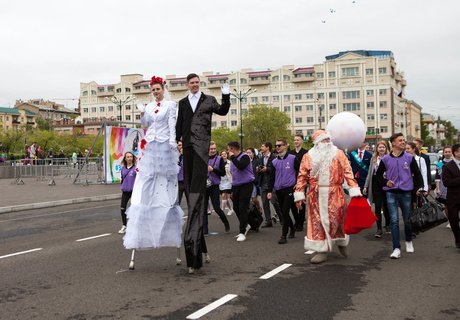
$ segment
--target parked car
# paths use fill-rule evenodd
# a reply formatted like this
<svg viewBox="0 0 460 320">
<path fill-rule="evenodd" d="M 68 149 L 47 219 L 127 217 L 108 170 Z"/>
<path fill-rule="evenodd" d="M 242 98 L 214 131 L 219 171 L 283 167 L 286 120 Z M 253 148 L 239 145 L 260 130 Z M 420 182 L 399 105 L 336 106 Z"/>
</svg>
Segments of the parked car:
<svg viewBox="0 0 460 320">
<path fill-rule="evenodd" d="M 430 165 L 431 183 L 431 188 L 434 189 L 435 187 L 435 179 L 437 167 L 440 157 L 438 153 L 426 153 L 426 155 L 428 155 L 430 159 Z"/>
</svg>

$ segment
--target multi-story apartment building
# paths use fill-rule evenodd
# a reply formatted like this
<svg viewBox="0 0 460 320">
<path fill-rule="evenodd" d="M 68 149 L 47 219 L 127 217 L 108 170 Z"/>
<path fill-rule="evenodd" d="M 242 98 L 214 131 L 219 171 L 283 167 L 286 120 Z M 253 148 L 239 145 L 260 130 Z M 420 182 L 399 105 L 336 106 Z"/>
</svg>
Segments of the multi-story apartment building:
<svg viewBox="0 0 460 320">
<path fill-rule="evenodd" d="M 15 108 L 19 110 L 26 110 L 35 114 L 45 120 L 49 122 L 51 126 L 54 124 L 71 122 L 71 120 L 79 115 L 80 112 L 66 108 L 63 104 L 58 103 L 41 99 L 32 99 L 27 101 L 17 100 L 15 104 Z"/>
<path fill-rule="evenodd" d="M 310 135 L 317 129 L 326 127 L 329 119 L 339 112 L 346 111 L 355 113 L 361 117 L 367 126 L 368 138 L 388 137 L 395 132 L 409 133 L 408 128 L 415 128 L 411 133 L 415 137 L 420 136 L 420 117 L 413 114 L 420 111 L 420 106 L 405 99 L 406 80 L 403 73 L 397 70 L 392 51 L 370 51 L 360 50 L 342 52 L 328 56 L 324 62 L 307 67 L 297 67 L 290 64 L 274 70 L 260 70 L 244 69 L 239 71 L 224 73 L 205 72 L 200 75 L 202 92 L 220 97 L 220 85 L 225 82 L 229 83 L 232 91 L 245 91 L 251 88 L 257 90 L 244 101 L 231 97 L 231 111 L 225 116 L 214 116 L 212 126 L 217 127 L 225 126 L 233 129 L 239 126 L 240 113 L 250 110 L 251 105 L 262 104 L 278 109 L 290 116 L 292 132 Z M 151 98 L 148 83 L 141 74 L 121 75 L 121 82 L 113 85 L 99 85 L 95 82 L 81 83 L 81 114 L 84 122 L 97 121 L 105 119 L 119 119 L 138 122 L 141 117 L 133 102 L 125 105 L 120 109 L 112 103 L 111 98 L 116 97 L 118 101 L 131 97 L 136 97 L 137 102 L 148 102 Z M 177 101 L 187 95 L 186 78 L 168 74 L 166 78 L 172 99 Z"/>
<path fill-rule="evenodd" d="M 36 120 L 37 114 L 33 113 L 28 110 L 19 110 L 15 108 L 0 107 L 0 129 L 7 130 L 13 129 L 17 129 L 22 126 L 29 126 L 36 127 Z"/>
</svg>

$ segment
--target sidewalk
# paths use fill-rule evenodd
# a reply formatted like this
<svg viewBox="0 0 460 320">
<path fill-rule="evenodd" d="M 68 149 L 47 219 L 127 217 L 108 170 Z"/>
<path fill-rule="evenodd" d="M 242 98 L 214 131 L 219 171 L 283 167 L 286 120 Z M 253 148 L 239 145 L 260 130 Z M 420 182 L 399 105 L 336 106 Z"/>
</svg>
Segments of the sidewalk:
<svg viewBox="0 0 460 320">
<path fill-rule="evenodd" d="M 0 179 L 0 214 L 10 212 L 49 207 L 95 201 L 101 201 L 117 199 L 121 198 L 120 184 L 106 185 L 101 185 L 97 184 L 85 186 L 80 184 L 74 185 L 72 179 L 62 179 L 56 180 L 56 185 L 50 187 L 47 181 L 38 181 L 34 178 L 23 179 L 25 185 L 20 185 L 14 184 L 15 179 Z"/>
</svg>

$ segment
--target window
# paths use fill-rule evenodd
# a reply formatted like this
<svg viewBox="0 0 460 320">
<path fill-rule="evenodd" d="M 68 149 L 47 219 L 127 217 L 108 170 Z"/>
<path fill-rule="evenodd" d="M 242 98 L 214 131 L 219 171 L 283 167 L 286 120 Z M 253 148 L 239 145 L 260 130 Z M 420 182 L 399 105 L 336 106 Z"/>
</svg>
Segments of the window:
<svg viewBox="0 0 460 320">
<path fill-rule="evenodd" d="M 380 127 L 380 132 L 383 133 L 387 133 L 388 131 L 388 127 L 387 126 L 384 126 Z"/>
<path fill-rule="evenodd" d="M 207 85 L 208 84 L 204 81 L 200 81 L 200 86 L 202 87 L 206 87 Z"/>
<path fill-rule="evenodd" d="M 125 115 L 125 119 L 129 121 L 130 119 L 131 121 L 131 115 Z"/>
<path fill-rule="evenodd" d="M 366 90 L 366 96 L 368 96 L 369 97 L 374 95 L 374 90 Z"/>
<path fill-rule="evenodd" d="M 317 96 L 318 99 L 324 99 L 324 95 L 325 97 L 324 93 L 318 93 Z"/>
<path fill-rule="evenodd" d="M 347 77 L 358 76 L 359 72 L 359 68 L 357 67 L 348 67 L 346 68 L 342 68 L 342 75 L 343 77 Z"/>
<path fill-rule="evenodd" d="M 380 101 L 380 103 L 379 104 L 381 108 L 386 108 L 387 106 L 387 101 Z"/>
<path fill-rule="evenodd" d="M 104 92 L 105 90 L 105 88 L 103 87 L 98 87 L 98 92 Z"/>
<path fill-rule="evenodd" d="M 221 125 L 220 123 L 221 127 L 226 127 L 227 125 L 227 121 L 221 121 Z"/>
<path fill-rule="evenodd" d="M 88 113 L 88 108 L 83 108 L 83 112 L 86 113 Z"/>
<path fill-rule="evenodd" d="M 367 69 L 366 70 L 366 75 L 373 75 L 373 69 L 371 68 Z"/>
<path fill-rule="evenodd" d="M 283 77 L 283 81 L 290 81 L 290 76 L 288 75 L 284 75 Z"/>
<path fill-rule="evenodd" d="M 232 119 L 231 124 L 232 127 L 237 126 L 237 121 L 233 120 Z"/>
<path fill-rule="evenodd" d="M 296 117 L 295 119 L 295 123 L 302 123 L 302 118 L 300 117 Z"/>
<path fill-rule="evenodd" d="M 116 91 L 117 93 L 121 93 L 122 89 L 121 88 L 117 88 Z"/>
<path fill-rule="evenodd" d="M 375 115 L 373 114 L 368 114 L 367 116 L 367 120 L 370 121 L 371 121 L 375 120 Z"/>
<path fill-rule="evenodd" d="M 359 111 L 360 109 L 360 103 L 344 103 L 343 106 L 343 111 Z"/>
<path fill-rule="evenodd" d="M 328 96 L 329 94 L 329 98 L 334 99 L 336 98 L 336 92 L 329 92 Z"/>
<path fill-rule="evenodd" d="M 306 94 L 306 99 L 313 99 L 313 94 L 309 93 Z"/>
<path fill-rule="evenodd" d="M 237 103 L 237 99 L 235 98 L 231 98 L 230 101 L 231 99 L 231 104 L 236 104 Z"/>
<path fill-rule="evenodd" d="M 236 79 L 231 79 L 229 83 L 231 85 L 236 85 Z"/>
<path fill-rule="evenodd" d="M 336 110 L 336 104 L 329 104 L 329 109 L 332 110 Z"/>
<path fill-rule="evenodd" d="M 307 122 L 308 123 L 313 123 L 314 121 L 314 117 L 308 117 L 306 118 Z"/>
<path fill-rule="evenodd" d="M 240 84 L 247 84 L 247 79 L 243 78 L 240 79 Z"/>
<path fill-rule="evenodd" d="M 382 95 L 380 96 L 385 95 L 387 94 L 387 90 L 385 89 L 379 89 L 379 95 Z"/>
<path fill-rule="evenodd" d="M 125 110 L 131 110 L 131 105 L 126 105 L 125 108 Z"/>
<path fill-rule="evenodd" d="M 251 103 L 258 103 L 258 97 L 251 97 Z"/>
<path fill-rule="evenodd" d="M 367 127 L 367 131 L 366 134 L 374 134 L 375 132 L 375 127 Z"/>
<path fill-rule="evenodd" d="M 314 130 L 312 129 L 307 129 L 307 133 L 306 131 L 307 136 L 311 136 L 314 132 Z"/>
<path fill-rule="evenodd" d="M 91 90 L 91 95 L 96 95 L 96 91 L 95 90 Z"/>
<path fill-rule="evenodd" d="M 278 82 L 279 80 L 279 76 L 273 76 L 272 79 L 273 82 Z"/>
<path fill-rule="evenodd" d="M 322 72 L 317 72 L 316 74 L 318 79 L 320 79 L 324 78 L 324 73 Z"/>
<path fill-rule="evenodd" d="M 343 93 L 342 91 L 343 97 L 343 99 L 355 99 L 360 98 L 360 91 L 344 91 Z"/>
<path fill-rule="evenodd" d="M 290 101 L 290 95 L 284 95 L 283 98 L 284 96 L 284 101 L 288 101 L 286 102 Z"/>
<path fill-rule="evenodd" d="M 374 102 L 367 102 L 367 108 L 369 109 L 373 109 L 374 107 Z"/>
<path fill-rule="evenodd" d="M 309 111 L 313 111 L 313 105 L 306 105 L 306 110 Z"/>
<path fill-rule="evenodd" d="M 331 78 L 335 78 L 336 76 L 336 72 L 334 71 L 329 71 L 328 73 L 328 77 Z"/>
<path fill-rule="evenodd" d="M 113 92 L 114 91 L 114 87 L 113 86 L 109 86 L 108 88 L 108 92 Z M 145 86 L 143 87 L 148 89 L 149 87 L 150 86 Z"/>
<path fill-rule="evenodd" d="M 279 96 L 273 96 L 273 102 L 279 102 Z"/>
<path fill-rule="evenodd" d="M 105 107 L 99 107 L 99 111 L 101 112 L 105 112 Z"/>
<path fill-rule="evenodd" d="M 217 122 L 216 121 L 212 121 L 211 123 L 211 127 L 216 127 L 217 126 Z"/>
<path fill-rule="evenodd" d="M 284 112 L 290 112 L 291 111 L 291 107 L 289 106 L 284 106 Z"/>
<path fill-rule="evenodd" d="M 301 112 L 302 110 L 302 106 L 300 105 L 296 105 L 295 108 L 296 113 L 297 112 Z"/>
<path fill-rule="evenodd" d="M 83 96 L 88 96 L 88 91 L 83 91 L 83 95 L 82 93 Z"/>
<path fill-rule="evenodd" d="M 383 68 L 379 68 L 379 74 L 386 74 L 387 72 L 387 71 L 386 67 L 381 67 Z"/>
<path fill-rule="evenodd" d="M 125 92 L 131 92 L 131 89 L 129 88 L 125 88 Z"/>
<path fill-rule="evenodd" d="M 113 106 L 108 106 L 108 111 L 113 111 Z"/>
<path fill-rule="evenodd" d="M 269 102 L 269 96 L 263 96 L 262 98 L 262 102 Z"/>
<path fill-rule="evenodd" d="M 387 120 L 387 118 L 388 118 L 386 113 L 382 113 L 381 115 L 380 113 L 380 120 Z"/>
<path fill-rule="evenodd" d="M 140 114 L 136 114 L 135 117 L 136 120 L 140 120 L 141 118 Z"/>
<path fill-rule="evenodd" d="M 243 108 L 241 109 L 242 115 L 243 115 L 247 114 L 248 110 L 247 108 Z"/>
<path fill-rule="evenodd" d="M 325 117 L 323 116 L 319 117 L 318 118 L 318 122 L 323 123 L 325 122 Z"/>
<path fill-rule="evenodd" d="M 231 115 L 237 115 L 237 110 L 235 109 L 231 109 L 230 112 Z"/>
<path fill-rule="evenodd" d="M 97 112 L 97 108 L 96 107 L 92 107 L 91 110 L 91 112 Z"/>
<path fill-rule="evenodd" d="M 295 100 L 301 100 L 302 98 L 302 94 L 295 94 L 294 98 L 295 96 Z"/>
</svg>

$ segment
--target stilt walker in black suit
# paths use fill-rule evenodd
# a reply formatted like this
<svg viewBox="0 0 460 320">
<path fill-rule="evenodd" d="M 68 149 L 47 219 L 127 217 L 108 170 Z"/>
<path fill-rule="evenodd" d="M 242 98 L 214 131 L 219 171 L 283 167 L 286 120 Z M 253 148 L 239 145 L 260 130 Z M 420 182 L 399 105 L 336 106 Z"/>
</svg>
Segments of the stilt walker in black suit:
<svg viewBox="0 0 460 320">
<path fill-rule="evenodd" d="M 176 141 L 182 141 L 183 149 L 184 179 L 184 184 L 188 207 L 188 215 L 187 224 L 184 237 L 184 243 L 187 265 L 189 269 L 189 273 L 193 273 L 195 269 L 201 268 L 203 263 L 202 253 L 206 254 L 206 260 L 209 261 L 203 230 L 204 209 L 204 196 L 206 188 L 206 182 L 208 170 L 208 154 L 211 137 L 211 130 L 212 114 L 225 115 L 228 113 L 230 106 L 230 90 L 228 84 L 223 84 L 221 89 L 222 93 L 222 105 L 218 103 L 215 97 L 203 94 L 200 90 L 200 79 L 198 75 L 190 73 L 187 77 L 187 85 L 190 92 L 188 96 L 179 101 L 179 107 L 176 128 Z"/>
</svg>

